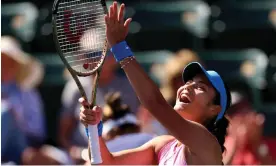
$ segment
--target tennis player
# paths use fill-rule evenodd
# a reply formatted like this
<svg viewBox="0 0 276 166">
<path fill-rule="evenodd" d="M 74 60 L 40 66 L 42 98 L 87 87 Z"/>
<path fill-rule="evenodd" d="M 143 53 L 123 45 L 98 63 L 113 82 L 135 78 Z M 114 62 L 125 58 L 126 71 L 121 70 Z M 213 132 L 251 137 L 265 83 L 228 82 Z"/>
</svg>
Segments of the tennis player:
<svg viewBox="0 0 276 166">
<path fill-rule="evenodd" d="M 142 105 L 150 111 L 168 130 L 173 136 L 166 135 L 155 138 L 138 148 L 114 153 L 109 152 L 102 138 L 100 138 L 101 153 L 103 160 L 103 164 L 121 165 L 126 164 L 153 165 L 201 165 L 206 164 L 215 165 L 223 163 L 224 143 L 228 121 L 224 116 L 225 112 L 231 104 L 230 94 L 219 74 L 214 71 L 206 71 L 199 63 L 195 62 L 189 64 L 184 68 L 183 75 L 183 85 L 178 89 L 175 106 L 171 107 L 163 97 L 158 88 L 151 79 L 150 79 L 136 60 L 130 48 L 125 41 L 131 19 L 128 19 L 124 22 L 123 16 L 125 5 L 121 5 L 117 13 L 117 1 L 110 6 L 110 12 L 105 17 L 107 39 L 116 60 L 120 63 L 137 95 Z M 84 108 L 88 103 L 82 98 L 79 101 L 83 106 L 80 113 L 80 120 L 85 124 L 98 124 L 99 134 L 101 136 L 102 128 L 101 118 L 102 108 L 95 106 L 92 111 Z"/>
</svg>

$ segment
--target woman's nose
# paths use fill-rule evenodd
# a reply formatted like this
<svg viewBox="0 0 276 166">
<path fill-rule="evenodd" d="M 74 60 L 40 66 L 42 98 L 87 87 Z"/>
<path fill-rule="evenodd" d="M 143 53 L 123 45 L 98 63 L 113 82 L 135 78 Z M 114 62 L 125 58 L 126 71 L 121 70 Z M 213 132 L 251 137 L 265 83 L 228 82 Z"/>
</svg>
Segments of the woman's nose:
<svg viewBox="0 0 276 166">
<path fill-rule="evenodd" d="M 195 84 L 196 83 L 188 83 L 190 84 L 186 84 L 184 87 L 185 90 L 191 91 L 193 88 Z"/>
</svg>

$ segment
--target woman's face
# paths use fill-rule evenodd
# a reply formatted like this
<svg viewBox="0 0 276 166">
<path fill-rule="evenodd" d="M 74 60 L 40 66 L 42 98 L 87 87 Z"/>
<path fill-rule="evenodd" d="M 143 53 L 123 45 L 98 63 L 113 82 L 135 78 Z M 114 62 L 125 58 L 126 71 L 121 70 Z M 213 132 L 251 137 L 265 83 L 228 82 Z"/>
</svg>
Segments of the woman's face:
<svg viewBox="0 0 276 166">
<path fill-rule="evenodd" d="M 216 96 L 216 92 L 215 90 L 204 74 L 198 74 L 191 80 L 190 80 L 178 89 L 177 94 L 176 103 L 174 107 L 174 108 L 183 118 L 198 122 L 199 123 L 204 123 L 206 120 L 211 118 L 215 116 L 220 112 L 221 108 L 219 105 L 214 105 L 213 102 Z"/>
</svg>

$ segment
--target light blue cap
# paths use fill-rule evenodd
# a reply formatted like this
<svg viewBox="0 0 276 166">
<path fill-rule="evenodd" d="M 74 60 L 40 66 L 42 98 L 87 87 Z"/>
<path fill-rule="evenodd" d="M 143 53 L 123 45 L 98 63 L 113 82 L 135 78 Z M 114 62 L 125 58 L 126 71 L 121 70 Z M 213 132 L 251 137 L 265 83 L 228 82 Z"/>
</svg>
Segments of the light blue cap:
<svg viewBox="0 0 276 166">
<path fill-rule="evenodd" d="M 183 81 L 186 82 L 193 78 L 196 74 L 202 73 L 205 74 L 205 75 L 212 85 L 217 91 L 220 95 L 220 105 L 222 109 L 221 110 L 217 117 L 216 121 L 217 121 L 223 117 L 226 110 L 227 101 L 227 97 L 226 90 L 224 84 L 224 83 L 221 77 L 217 72 L 210 70 L 206 71 L 202 65 L 200 63 L 196 62 L 191 62 L 193 63 L 189 63 L 184 69 L 183 74 Z"/>
</svg>

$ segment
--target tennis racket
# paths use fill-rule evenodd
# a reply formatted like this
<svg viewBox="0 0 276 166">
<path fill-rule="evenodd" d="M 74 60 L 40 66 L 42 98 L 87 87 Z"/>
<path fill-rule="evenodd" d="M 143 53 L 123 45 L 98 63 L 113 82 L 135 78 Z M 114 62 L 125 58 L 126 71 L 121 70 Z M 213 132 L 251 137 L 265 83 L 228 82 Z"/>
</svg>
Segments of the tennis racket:
<svg viewBox="0 0 276 166">
<path fill-rule="evenodd" d="M 77 76 L 84 77 L 94 75 L 94 81 L 92 91 L 92 95 L 91 108 L 95 105 L 96 91 L 102 65 L 103 65 L 107 52 L 108 45 L 106 39 L 104 15 L 108 13 L 105 0 L 55 0 L 52 11 L 52 19 L 54 39 L 59 56 L 72 76 L 78 87 L 82 97 L 87 101 L 87 96 L 82 85 Z M 97 125 L 88 125 L 88 140 L 89 158 L 92 164 L 98 164 L 102 163 L 98 135 Z"/>
</svg>

